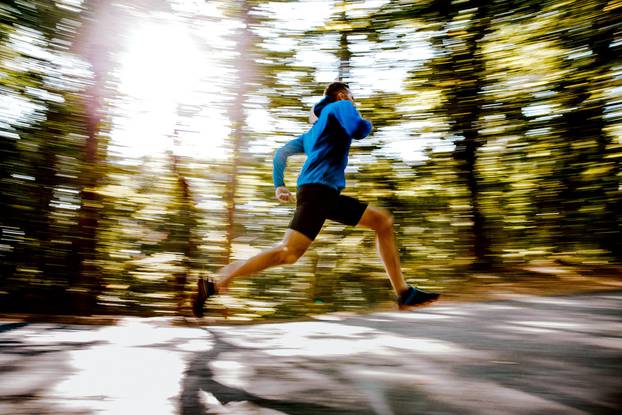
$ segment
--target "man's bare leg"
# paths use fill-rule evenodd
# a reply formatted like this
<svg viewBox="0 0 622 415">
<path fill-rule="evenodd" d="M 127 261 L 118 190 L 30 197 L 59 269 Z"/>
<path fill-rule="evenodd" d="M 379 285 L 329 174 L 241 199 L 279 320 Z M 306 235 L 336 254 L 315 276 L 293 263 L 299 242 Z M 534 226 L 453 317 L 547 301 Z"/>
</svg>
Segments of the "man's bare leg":
<svg viewBox="0 0 622 415">
<path fill-rule="evenodd" d="M 271 267 L 286 264 L 293 264 L 303 255 L 313 241 L 303 234 L 293 229 L 287 229 L 283 240 L 271 248 L 264 250 L 258 254 L 246 260 L 238 261 L 232 263 L 220 269 L 216 275 L 216 290 L 221 293 L 226 292 L 230 284 L 234 278 L 254 274 Z"/>
<path fill-rule="evenodd" d="M 382 209 L 371 206 L 368 206 L 365 211 L 357 226 L 361 226 L 373 229 L 376 233 L 376 239 L 378 252 L 396 294 L 399 295 L 409 288 L 402 275 L 399 254 L 395 240 L 392 217 L 390 213 Z"/>
</svg>

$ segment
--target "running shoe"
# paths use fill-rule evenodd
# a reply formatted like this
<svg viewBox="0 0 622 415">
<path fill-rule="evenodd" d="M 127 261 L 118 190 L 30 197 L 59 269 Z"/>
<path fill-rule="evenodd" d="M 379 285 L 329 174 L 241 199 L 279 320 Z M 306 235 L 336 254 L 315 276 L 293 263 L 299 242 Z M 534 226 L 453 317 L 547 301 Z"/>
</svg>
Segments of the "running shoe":
<svg viewBox="0 0 622 415">
<path fill-rule="evenodd" d="M 410 286 L 407 290 L 401 293 L 397 300 L 398 306 L 400 310 L 407 310 L 412 308 L 426 305 L 435 301 L 440 297 L 440 293 L 429 292 Z"/>
<path fill-rule="evenodd" d="M 216 290 L 215 283 L 210 280 L 204 280 L 203 278 L 199 278 L 197 285 L 197 293 L 193 300 L 192 307 L 193 313 L 195 317 L 203 317 L 204 313 L 203 310 L 203 306 L 206 300 L 210 297 L 216 294 Z"/>
</svg>

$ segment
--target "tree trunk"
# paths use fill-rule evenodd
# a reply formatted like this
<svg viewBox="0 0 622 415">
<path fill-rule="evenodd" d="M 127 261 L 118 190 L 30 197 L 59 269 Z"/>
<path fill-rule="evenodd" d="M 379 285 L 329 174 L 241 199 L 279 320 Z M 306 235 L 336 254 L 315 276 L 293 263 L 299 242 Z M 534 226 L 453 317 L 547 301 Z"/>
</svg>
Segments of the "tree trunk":
<svg viewBox="0 0 622 415">
<path fill-rule="evenodd" d="M 231 169 L 225 199 L 227 211 L 226 216 L 226 230 L 225 263 L 231 262 L 233 241 L 235 237 L 236 211 L 236 197 L 238 190 L 238 183 L 239 168 L 243 161 L 243 153 L 245 149 L 244 129 L 245 121 L 244 105 L 252 82 L 254 73 L 253 69 L 254 65 L 252 57 L 252 33 L 250 29 L 252 18 L 250 14 L 251 7 L 247 1 L 242 1 L 240 5 L 240 14 L 243 24 L 237 35 L 237 47 L 239 54 L 234 63 L 234 67 L 238 68 L 238 82 L 235 97 L 229 112 L 232 128 Z"/>
<path fill-rule="evenodd" d="M 483 2 L 472 0 L 461 4 L 459 10 L 453 3 L 448 10 L 450 20 L 457 16 L 462 9 L 473 9 L 477 10 L 467 34 L 462 36 L 459 40 L 463 45 L 452 52 L 449 59 L 449 70 L 453 75 L 456 85 L 449 93 L 448 112 L 452 125 L 453 134 L 462 138 L 456 142 L 454 157 L 459 163 L 459 176 L 467 189 L 469 194 L 470 208 L 469 214 L 472 224 L 470 231 L 472 238 L 472 254 L 474 258 L 473 267 L 477 269 L 486 268 L 491 265 L 490 244 L 479 202 L 480 184 L 477 174 L 477 150 L 483 143 L 478 131 L 478 122 L 482 105 L 480 94 L 483 83 L 482 77 L 484 66 L 481 55 L 479 43 L 483 38 L 486 32 L 488 23 L 488 11 Z"/>
<path fill-rule="evenodd" d="M 75 271 L 70 281 L 70 285 L 78 289 L 79 294 L 76 298 L 76 307 L 81 311 L 86 311 L 95 306 L 97 294 L 99 290 L 99 270 L 96 263 L 97 251 L 97 231 L 99 220 L 100 198 L 96 191 L 102 173 L 98 165 L 98 138 L 101 121 L 100 113 L 102 100 L 100 91 L 104 88 L 103 82 L 104 68 L 97 62 L 92 61 L 95 81 L 89 89 L 87 96 L 86 141 L 83 154 L 83 166 L 82 186 L 80 192 L 81 204 L 79 214 L 77 237 L 74 246 L 76 257 Z"/>
<path fill-rule="evenodd" d="M 183 256 L 182 263 L 182 270 L 174 274 L 174 289 L 176 297 L 177 310 L 178 314 L 182 314 L 184 310 L 185 298 L 189 272 L 192 268 L 192 262 L 196 255 L 197 246 L 194 234 L 196 226 L 195 213 L 196 211 L 194 201 L 192 197 L 189 184 L 181 169 L 180 162 L 180 158 L 172 150 L 169 155 L 173 174 L 175 176 L 180 194 L 178 210 L 176 217 L 178 222 L 172 225 L 181 227 L 180 231 L 176 233 L 176 241 L 173 241 L 176 249 L 180 249 Z M 174 132 L 174 147 L 179 147 L 179 140 L 177 136 L 178 132 Z"/>
<path fill-rule="evenodd" d="M 96 298 L 100 290 L 99 268 L 96 263 L 97 253 L 97 233 L 101 203 L 97 188 L 103 174 L 98 157 L 100 144 L 99 137 L 102 119 L 103 100 L 106 88 L 105 82 L 112 65 L 110 54 L 116 29 L 121 25 L 120 17 L 114 10 L 114 5 L 98 0 L 91 0 L 87 5 L 87 17 L 84 23 L 85 32 L 78 37 L 79 41 L 74 47 L 82 57 L 90 63 L 93 74 L 93 82 L 87 89 L 85 96 L 86 113 L 85 126 L 86 139 L 83 154 L 82 180 L 80 194 L 81 205 L 80 207 L 77 234 L 73 244 L 73 271 L 69 277 L 69 283 L 75 290 L 75 306 L 80 311 L 87 312 L 96 305 Z"/>
<path fill-rule="evenodd" d="M 600 197 L 604 200 L 605 209 L 600 222 L 598 240 L 600 246 L 610 252 L 618 261 L 622 261 L 622 200 L 620 175 L 622 162 L 619 157 L 607 157 L 612 155 L 611 140 L 605 129 L 605 100 L 601 98 L 594 103 L 591 116 L 594 120 L 593 127 L 597 129 L 595 138 L 598 150 L 597 157 L 597 162 L 602 165 L 612 167 L 600 187 Z M 616 34 L 622 25 L 622 16 L 618 9 L 608 9 L 610 2 L 606 1 L 600 1 L 598 10 L 602 12 L 592 30 L 592 35 L 589 40 L 590 48 L 595 56 L 593 63 L 595 69 L 603 76 L 596 76 L 592 78 L 592 91 L 604 90 L 608 85 L 608 74 L 615 62 L 619 62 L 621 46 L 617 46 L 617 52 L 612 47 Z"/>
<path fill-rule="evenodd" d="M 590 47 L 593 57 L 588 64 L 576 68 L 577 76 L 570 76 L 561 83 L 560 90 L 568 99 L 566 106 L 572 110 L 564 114 L 563 119 L 567 145 L 567 153 L 562 170 L 564 188 L 561 206 L 564 214 L 563 223 L 566 239 L 573 241 L 591 241 L 609 252 L 618 260 L 622 259 L 622 224 L 620 220 L 622 205 L 619 187 L 620 160 L 616 157 L 610 157 L 612 152 L 611 139 L 606 130 L 605 109 L 607 102 L 600 92 L 608 87 L 609 73 L 618 56 L 611 46 L 615 38 L 616 31 L 622 23 L 622 17 L 613 10 L 607 10 L 608 1 L 600 1 L 589 12 L 594 14 L 594 20 L 589 32 L 585 32 L 585 36 L 577 35 L 561 36 L 568 48 L 582 47 L 586 44 Z M 579 211 L 586 203 L 603 206 L 603 213 L 595 213 L 589 222 L 585 220 L 585 213 Z M 595 178 L 583 177 L 585 166 L 599 166 L 608 168 L 607 173 Z M 590 140 L 594 144 L 578 153 L 570 144 Z"/>
<path fill-rule="evenodd" d="M 340 39 L 338 55 L 339 56 L 339 60 L 338 81 L 348 83 L 351 79 L 351 58 L 352 56 L 349 45 L 348 32 L 349 24 L 346 11 L 347 1 L 342 2 L 341 22 L 343 28 L 340 32 Z"/>
<path fill-rule="evenodd" d="M 51 217 L 52 210 L 50 206 L 53 199 L 54 189 L 56 182 L 56 150 L 53 140 L 58 140 L 62 132 L 58 130 L 55 124 L 62 122 L 62 116 L 58 113 L 59 109 L 52 106 L 49 111 L 43 141 L 40 150 L 42 157 L 35 170 L 35 180 L 37 184 L 37 198 L 38 196 L 37 210 L 39 217 L 34 227 L 33 232 L 39 244 L 38 248 L 33 257 L 37 258 L 38 267 L 44 277 L 48 279 L 52 278 L 50 270 L 50 261 L 52 260 L 50 243 L 51 239 L 52 218 Z"/>
</svg>

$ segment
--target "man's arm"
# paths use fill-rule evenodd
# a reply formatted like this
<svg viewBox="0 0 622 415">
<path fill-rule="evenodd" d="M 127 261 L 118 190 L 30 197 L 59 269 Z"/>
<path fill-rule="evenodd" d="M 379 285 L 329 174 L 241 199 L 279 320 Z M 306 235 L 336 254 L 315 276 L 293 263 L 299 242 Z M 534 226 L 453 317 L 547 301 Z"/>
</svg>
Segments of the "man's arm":
<svg viewBox="0 0 622 415">
<path fill-rule="evenodd" d="M 290 141 L 276 151 L 273 161 L 273 180 L 275 188 L 284 187 L 284 173 L 287 162 L 287 158 L 291 155 L 304 153 L 304 145 L 302 136 L 300 136 Z"/>
<path fill-rule="evenodd" d="M 352 102 L 348 100 L 339 100 L 334 105 L 334 114 L 340 124 L 351 137 L 358 140 L 366 137 L 372 131 L 372 125 L 370 121 L 363 119 L 358 111 Z"/>
</svg>

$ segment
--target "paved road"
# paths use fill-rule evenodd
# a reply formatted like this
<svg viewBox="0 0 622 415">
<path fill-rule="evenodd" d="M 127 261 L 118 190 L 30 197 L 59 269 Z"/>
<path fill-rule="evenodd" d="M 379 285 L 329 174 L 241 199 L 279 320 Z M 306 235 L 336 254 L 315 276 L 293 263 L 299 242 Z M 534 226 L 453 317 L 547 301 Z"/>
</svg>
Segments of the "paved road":
<svg viewBox="0 0 622 415">
<path fill-rule="evenodd" d="M 622 292 L 550 298 L 524 296 L 505 301 L 483 303 L 439 304 L 413 313 L 377 313 L 365 316 L 331 317 L 305 322 L 226 327 L 171 327 L 166 320 L 126 318 L 116 326 L 7 323 L 0 325 L 0 413 L 5 414 L 328 414 L 622 414 Z"/>
</svg>

